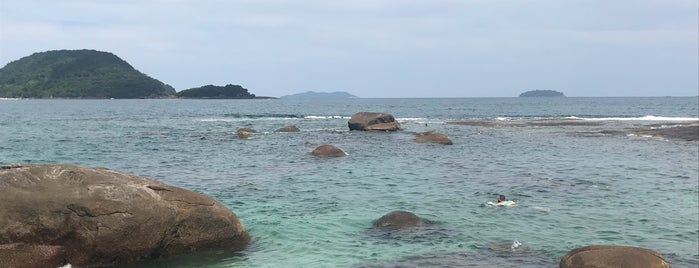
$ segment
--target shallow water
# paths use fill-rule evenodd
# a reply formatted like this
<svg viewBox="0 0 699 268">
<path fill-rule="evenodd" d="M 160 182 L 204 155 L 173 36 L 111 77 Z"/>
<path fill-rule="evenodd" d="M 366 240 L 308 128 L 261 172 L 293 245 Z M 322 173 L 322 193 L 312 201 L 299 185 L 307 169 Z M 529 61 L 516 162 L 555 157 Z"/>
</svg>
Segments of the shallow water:
<svg viewBox="0 0 699 268">
<path fill-rule="evenodd" d="M 254 241 L 247 250 L 234 254 L 211 253 L 143 265 L 147 267 L 418 267 L 430 266 L 497 267 L 555 267 L 562 256 L 571 249 L 590 244 L 632 245 L 654 249 L 669 258 L 673 267 L 695 267 L 699 266 L 699 143 L 650 138 L 594 134 L 604 130 L 698 118 L 698 99 L 691 98 L 587 98 L 361 99 L 334 101 L 252 100 L 26 100 L 0 101 L 0 164 L 25 163 L 60 163 L 106 167 L 155 179 L 212 196 L 232 209 L 242 220 Z M 348 132 L 347 119 L 358 111 L 387 112 L 397 117 L 404 130 L 396 133 Z M 606 119 L 603 125 L 571 126 L 480 127 L 445 124 L 457 120 L 505 120 L 522 121 L 572 117 L 582 120 Z M 370 229 L 373 221 L 393 210 L 407 210 L 436 223 L 416 230 L 387 233 Z M 455 145 L 445 146 L 413 143 L 414 133 L 433 129 L 449 136 Z M 330 143 L 350 154 L 345 158 L 319 160 L 309 155 L 316 145 Z M 504 255 L 488 248 L 493 243 L 509 244 L 516 239 L 529 250 Z M 496 208 L 483 205 L 496 199 L 502 193 L 519 204 L 512 208 Z M 260 131 L 249 140 L 239 139 L 234 132 L 245 126 Z M 296 133 L 277 133 L 273 131 L 287 125 L 296 125 L 303 131 Z"/>
</svg>

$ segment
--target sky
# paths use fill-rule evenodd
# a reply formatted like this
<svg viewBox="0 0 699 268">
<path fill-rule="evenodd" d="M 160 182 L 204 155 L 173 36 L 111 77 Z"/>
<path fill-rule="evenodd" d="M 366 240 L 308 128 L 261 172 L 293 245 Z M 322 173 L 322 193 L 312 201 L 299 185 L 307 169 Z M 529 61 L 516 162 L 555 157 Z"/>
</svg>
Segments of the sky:
<svg viewBox="0 0 699 268">
<path fill-rule="evenodd" d="M 560 91 L 569 96 L 699 96 L 699 0 L 319 0 L 0 0 L 0 67 L 36 52 L 65 49 L 92 49 L 114 53 L 140 71 L 180 90 L 211 84 L 218 85 L 239 84 L 258 96 L 276 97 L 307 91 L 331 92 L 344 91 L 363 98 L 432 97 L 515 97 L 525 91 L 538 89 Z"/>
</svg>

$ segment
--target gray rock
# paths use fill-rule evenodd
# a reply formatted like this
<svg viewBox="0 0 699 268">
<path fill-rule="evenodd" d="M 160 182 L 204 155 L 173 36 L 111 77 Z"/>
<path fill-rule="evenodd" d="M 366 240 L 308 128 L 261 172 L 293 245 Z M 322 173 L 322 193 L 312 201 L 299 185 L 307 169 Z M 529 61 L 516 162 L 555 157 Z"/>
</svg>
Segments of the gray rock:
<svg viewBox="0 0 699 268">
<path fill-rule="evenodd" d="M 424 225 L 425 225 L 425 221 L 420 218 L 414 214 L 410 212 L 404 211 L 393 211 L 378 219 L 374 224 L 374 227 L 380 228 L 395 229 L 402 229 Z"/>
<path fill-rule="evenodd" d="M 427 131 L 429 132 L 425 132 L 417 133 L 416 135 L 415 142 L 420 143 L 431 143 L 447 145 L 452 145 L 453 143 L 446 135 L 432 131 Z"/>
<path fill-rule="evenodd" d="M 311 154 L 317 157 L 325 158 L 328 157 L 343 157 L 348 155 L 345 152 L 338 148 L 332 145 L 326 144 L 327 145 L 323 145 L 319 146 L 311 152 Z"/>
<path fill-rule="evenodd" d="M 212 249 L 228 250 L 233 251 L 243 249 L 251 239 L 237 216 L 226 207 L 210 197 L 148 179 L 101 168 L 90 168 L 67 165 L 23 165 L 0 168 L 0 244 L 27 244 L 31 247 L 54 246 L 62 247 L 56 254 L 63 254 L 66 262 L 76 266 L 92 266 L 121 264 L 135 261 Z"/>
<path fill-rule="evenodd" d="M 364 112 L 360 112 L 353 115 L 348 122 L 348 126 L 350 130 L 377 131 L 393 131 L 400 130 L 400 125 L 391 114 L 378 113 Z"/>
<path fill-rule="evenodd" d="M 297 127 L 293 125 L 289 125 L 291 126 L 286 126 L 281 128 L 275 131 L 278 132 L 300 132 L 300 129 Z"/>
</svg>

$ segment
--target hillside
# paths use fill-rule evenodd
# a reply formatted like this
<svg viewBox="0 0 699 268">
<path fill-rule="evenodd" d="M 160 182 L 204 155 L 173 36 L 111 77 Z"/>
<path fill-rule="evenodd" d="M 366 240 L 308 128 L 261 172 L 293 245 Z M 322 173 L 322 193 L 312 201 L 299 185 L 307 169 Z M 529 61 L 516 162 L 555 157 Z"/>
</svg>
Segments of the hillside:
<svg viewBox="0 0 699 268">
<path fill-rule="evenodd" d="M 239 85 L 233 85 L 229 84 L 223 87 L 221 86 L 208 85 L 196 88 L 187 89 L 176 93 L 176 96 L 180 98 L 209 99 L 251 99 L 255 98 L 255 95 L 248 92 L 248 90 Z"/>
<path fill-rule="evenodd" d="M 556 91 L 552 90 L 534 90 L 532 91 L 528 91 L 520 94 L 519 97 L 565 97 L 565 95 L 561 92 Z"/>
<path fill-rule="evenodd" d="M 9 98 L 159 98 L 172 96 L 176 93 L 173 88 L 136 70 L 129 64 L 112 53 L 92 50 L 58 50 L 36 53 L 9 63 L 0 70 L 0 97 Z"/>
<path fill-rule="evenodd" d="M 338 99 L 359 98 L 346 92 L 320 92 L 308 91 L 308 92 L 293 94 L 280 97 L 280 98 L 285 99 Z"/>
</svg>

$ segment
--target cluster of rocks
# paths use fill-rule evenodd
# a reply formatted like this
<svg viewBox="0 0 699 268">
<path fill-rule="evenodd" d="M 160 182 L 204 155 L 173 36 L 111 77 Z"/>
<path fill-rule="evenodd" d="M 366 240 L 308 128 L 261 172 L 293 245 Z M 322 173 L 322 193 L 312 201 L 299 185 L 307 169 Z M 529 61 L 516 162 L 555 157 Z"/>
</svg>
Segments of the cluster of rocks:
<svg viewBox="0 0 699 268">
<path fill-rule="evenodd" d="M 226 207 L 210 197 L 149 179 L 102 168 L 91 168 L 68 165 L 16 165 L 0 167 L 0 267 L 58 267 L 70 264 L 77 267 L 122 265 L 133 262 L 209 250 L 237 251 L 246 248 L 251 239 L 238 217 Z M 670 267 L 665 258 L 657 252 L 642 248 L 622 246 L 593 245 L 572 250 L 561 259 L 559 266 L 563 268 L 594 267 Z M 348 122 L 349 130 L 374 131 L 400 131 L 400 125 L 391 114 L 362 112 L 354 115 Z M 404 230 L 428 225 L 432 223 L 408 211 L 393 211 L 377 219 L 372 227 L 382 230 Z M 430 131 L 416 134 L 415 143 L 453 144 L 446 135 Z M 311 154 L 318 157 L 344 157 L 346 153 L 333 145 L 325 144 L 317 147 Z M 257 132 L 253 129 L 241 127 L 236 134 L 245 140 Z M 299 132 L 297 126 L 286 126 L 276 132 Z"/>
<path fill-rule="evenodd" d="M 133 262 L 209 250 L 222 250 L 234 252 L 245 248 L 251 240 L 242 223 L 233 212 L 212 198 L 183 189 L 145 178 L 101 168 L 91 168 L 68 165 L 17 165 L 0 167 L 0 224 L 0 259 L 3 267 L 59 267 L 69 264 L 76 267 L 121 265 Z M 573 249 L 560 260 L 560 268 L 597 267 L 670 267 L 665 258 L 657 252 L 637 247 L 596 245 Z M 405 230 L 433 224 L 409 211 L 393 211 L 375 220 L 373 227 L 384 231 Z"/>
<path fill-rule="evenodd" d="M 393 115 L 384 113 L 364 112 L 360 112 L 353 115 L 348 121 L 348 126 L 350 131 L 354 130 L 361 131 L 396 131 L 401 130 L 400 123 L 396 121 Z M 415 142 L 420 143 L 430 143 L 448 145 L 454 144 L 446 135 L 432 131 L 425 132 L 417 133 L 415 138 Z M 345 152 L 333 145 L 325 144 L 318 147 L 311 152 L 312 155 L 323 158 L 336 157 L 343 157 L 348 155 Z M 254 134 L 258 132 L 255 129 L 247 128 L 240 128 L 235 133 L 242 139 L 249 139 Z M 276 130 L 275 132 L 298 132 L 301 130 L 298 127 L 291 125 Z"/>
<path fill-rule="evenodd" d="M 647 268 L 671 268 L 664 256 L 652 250 L 638 247 L 611 245 L 592 245 L 578 248 L 572 250 L 562 257 L 559 263 L 560 268 L 622 267 Z M 376 220 L 373 226 L 380 229 L 387 230 L 403 230 L 427 225 L 431 222 L 421 218 L 411 212 L 398 210 L 388 213 Z M 506 248 L 506 253 L 511 253 L 509 246 L 507 247 L 489 245 L 493 250 L 499 252 Z M 527 254 L 533 250 L 522 246 L 523 250 L 516 250 Z"/>
</svg>

